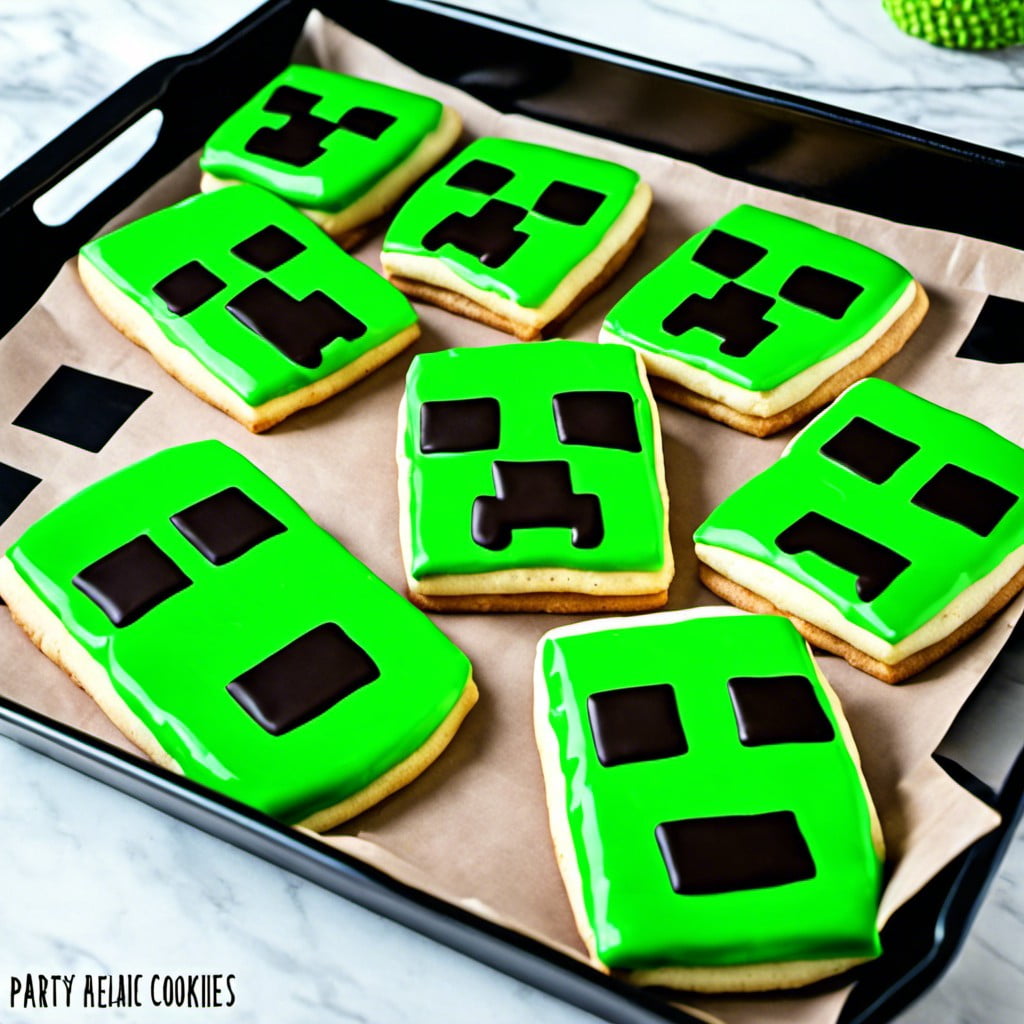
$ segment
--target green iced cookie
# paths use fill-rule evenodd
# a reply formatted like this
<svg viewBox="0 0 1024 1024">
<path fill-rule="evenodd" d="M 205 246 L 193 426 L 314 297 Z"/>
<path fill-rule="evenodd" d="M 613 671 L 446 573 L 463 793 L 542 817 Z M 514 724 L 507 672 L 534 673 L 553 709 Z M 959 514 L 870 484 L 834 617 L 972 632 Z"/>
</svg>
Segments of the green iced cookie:
<svg viewBox="0 0 1024 1024">
<path fill-rule="evenodd" d="M 51 643 L 67 632 L 62 663 L 89 688 L 97 667 L 117 699 L 152 737 L 146 751 L 162 763 L 172 762 L 189 778 L 288 822 L 307 821 L 319 813 L 322 828 L 347 801 L 341 820 L 403 784 L 437 756 L 475 696 L 467 659 L 424 616 L 382 583 L 305 514 L 294 501 L 243 457 L 219 442 L 207 441 L 166 450 L 90 486 L 36 522 L 9 550 L 2 574 L 5 598 L 22 622 L 38 622 Z M 414 771 L 405 763 L 431 741 L 440 726 L 445 738 Z M 370 800 L 364 791 L 374 783 L 385 787 Z"/>
<path fill-rule="evenodd" d="M 943 639 L 981 610 L 1012 580 L 1024 560 L 1024 502 L 1019 501 L 1024 474 L 1024 450 L 974 420 L 933 404 L 890 383 L 871 379 L 859 382 L 801 432 L 778 461 L 727 498 L 695 532 L 699 557 L 716 571 L 781 608 L 845 640 L 885 665 L 892 666 Z M 1003 605 L 1019 587 L 1011 586 L 999 601 Z"/>
<path fill-rule="evenodd" d="M 237 417 L 259 416 L 258 407 L 335 376 L 331 387 L 312 399 L 318 401 L 352 382 L 342 372 L 351 367 L 354 379 L 416 338 L 418 320 L 407 299 L 370 268 L 341 251 L 322 231 L 283 201 L 259 188 L 241 186 L 193 197 L 137 220 L 86 245 L 82 250 L 83 280 L 102 310 L 122 329 L 142 311 L 144 327 L 126 332 L 152 351 L 167 343 L 193 357 L 184 368 L 172 366 L 172 372 L 200 390 L 206 373 L 236 399 Z"/>
<path fill-rule="evenodd" d="M 410 367 L 399 439 L 405 507 L 404 546 L 411 590 L 428 590 L 438 577 L 560 568 L 579 572 L 671 575 L 671 553 L 667 550 L 660 441 L 656 416 L 635 352 L 626 346 L 598 346 L 571 340 L 532 344 L 455 349 L 418 356 Z M 538 572 L 525 590 L 557 590 L 548 576 Z"/>
<path fill-rule="evenodd" d="M 553 630 L 540 640 L 537 659 L 537 729 L 555 841 L 574 908 L 591 952 L 609 967 L 654 972 L 638 980 L 714 991 L 800 984 L 880 952 L 876 918 L 881 879 L 881 842 L 874 813 L 823 682 L 799 633 L 783 618 L 706 609 L 582 623 Z"/>
</svg>

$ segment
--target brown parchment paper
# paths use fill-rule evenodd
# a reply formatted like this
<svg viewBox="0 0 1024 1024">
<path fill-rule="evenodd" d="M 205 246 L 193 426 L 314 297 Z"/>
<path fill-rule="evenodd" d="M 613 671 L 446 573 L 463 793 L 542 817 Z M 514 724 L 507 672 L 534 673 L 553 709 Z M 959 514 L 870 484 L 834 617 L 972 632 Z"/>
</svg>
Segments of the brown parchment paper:
<svg viewBox="0 0 1024 1024">
<path fill-rule="evenodd" d="M 0 548 L 5 548 L 33 521 L 80 488 L 163 447 L 216 436 L 240 450 L 298 499 L 325 528 L 397 590 L 404 586 L 397 529 L 395 448 L 397 407 L 412 354 L 452 346 L 509 343 L 509 336 L 422 305 L 423 338 L 410 350 L 349 391 L 256 437 L 182 388 L 107 323 L 83 292 L 73 265 L 67 265 L 36 306 L 0 347 L 0 458 L 44 479 L 0 530 Z M 442 758 L 413 784 L 324 840 L 421 889 L 585 960 L 551 851 L 540 771 L 531 730 L 531 675 L 535 643 L 543 631 L 572 619 L 538 615 L 450 615 L 435 620 L 473 661 L 482 699 Z M 954 358 L 988 292 L 1024 300 L 1024 256 L 1014 250 L 941 232 L 910 227 L 731 181 L 689 165 L 496 111 L 453 89 L 424 78 L 314 14 L 307 33 L 320 64 L 434 95 L 461 111 L 468 138 L 490 134 L 533 140 L 623 162 L 643 173 L 656 195 L 648 233 L 622 273 L 568 322 L 563 336 L 594 340 L 605 312 L 624 292 L 694 232 L 743 201 L 788 213 L 865 242 L 903 262 L 924 284 L 933 304 L 920 330 L 880 374 L 930 399 L 979 419 L 1019 443 L 1024 439 L 1023 407 L 1003 396 L 1024 394 L 1024 365 L 996 366 Z M 965 646 L 905 686 L 889 687 L 829 655 L 819 659 L 846 708 L 884 828 L 890 874 L 878 918 L 883 922 L 958 853 L 997 824 L 994 813 L 952 782 L 929 756 L 1006 638 L 1021 609 L 1019 599 Z M 720 603 L 698 583 L 691 533 L 719 501 L 778 456 L 795 431 L 760 441 L 662 403 L 661 410 L 676 573 L 668 608 Z M 153 393 L 102 451 L 94 455 L 9 424 L 31 397 L 62 363 L 151 389 Z M 5 665 L 0 689 L 6 696 L 129 750 L 129 745 L 89 700 L 0 613 L 0 650 Z M 704 1018 L 738 1024 L 764 1021 L 829 1023 L 836 1020 L 848 988 L 822 994 L 683 1000 Z M 197 189 L 194 158 L 151 189 L 110 227 L 175 202 Z M 379 235 L 356 254 L 378 270 Z"/>
</svg>

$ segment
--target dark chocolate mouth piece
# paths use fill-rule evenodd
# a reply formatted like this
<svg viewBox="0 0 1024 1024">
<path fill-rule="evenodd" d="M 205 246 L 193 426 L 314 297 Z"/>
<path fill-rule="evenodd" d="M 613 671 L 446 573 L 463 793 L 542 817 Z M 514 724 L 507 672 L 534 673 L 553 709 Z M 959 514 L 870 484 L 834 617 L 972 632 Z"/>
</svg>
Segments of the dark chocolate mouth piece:
<svg viewBox="0 0 1024 1024">
<path fill-rule="evenodd" d="M 571 529 L 571 546 L 583 549 L 596 548 L 604 537 L 600 500 L 596 494 L 576 493 L 572 485 L 569 463 L 564 461 L 509 462 L 500 460 L 493 463 L 494 496 L 486 495 L 475 498 L 472 513 L 472 535 L 475 542 L 486 549 L 497 551 L 504 550 L 511 542 L 513 529 L 556 527 Z"/>
</svg>

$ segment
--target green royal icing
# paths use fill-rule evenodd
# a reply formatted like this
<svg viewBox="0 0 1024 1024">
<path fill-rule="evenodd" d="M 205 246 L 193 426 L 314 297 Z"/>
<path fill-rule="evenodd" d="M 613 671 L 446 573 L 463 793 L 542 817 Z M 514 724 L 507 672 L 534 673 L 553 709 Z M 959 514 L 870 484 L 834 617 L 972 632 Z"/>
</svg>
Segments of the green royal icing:
<svg viewBox="0 0 1024 1024">
<path fill-rule="evenodd" d="M 252 407 L 307 386 L 344 367 L 413 324 L 417 318 L 407 299 L 373 270 L 343 252 L 318 227 L 281 200 L 260 189 L 240 185 L 189 198 L 171 207 L 148 215 L 84 246 L 81 255 L 156 321 L 168 341 L 191 352 L 207 370 Z M 248 286 L 265 277 L 298 300 L 320 290 L 367 326 L 364 334 L 353 342 L 338 337 L 323 349 L 321 365 L 313 369 L 298 364 L 227 311 L 226 305 Z M 155 284 L 195 259 L 227 285 L 193 312 L 180 316 L 170 313 L 166 302 L 153 291 Z M 303 244 L 306 249 L 267 273 L 231 253 L 231 249 L 269 225 L 275 225 Z"/>
<path fill-rule="evenodd" d="M 856 770 L 839 735 L 835 717 L 817 679 L 807 647 L 788 620 L 773 616 L 724 615 L 665 622 L 661 615 L 609 622 L 586 634 L 542 638 L 539 656 L 550 700 L 549 724 L 555 735 L 565 783 L 565 808 L 582 883 L 583 899 L 600 959 L 610 967 L 639 969 L 673 965 L 708 966 L 878 955 L 880 947 L 875 921 L 882 869 L 871 843 L 868 806 Z M 680 895 L 674 891 L 654 833 L 659 824 L 680 819 L 768 813 L 793 810 L 816 867 L 815 877 L 781 886 L 701 895 Z M 669 758 L 603 767 L 597 757 L 586 708 L 589 695 L 617 688 L 664 683 L 672 684 L 689 751 Z M 806 675 L 837 735 L 831 742 L 742 746 L 728 688 L 730 677 Z"/>
<path fill-rule="evenodd" d="M 788 217 L 742 204 L 696 235 L 636 285 L 610 311 L 604 325 L 606 331 L 641 350 L 680 361 L 751 392 L 770 390 L 863 337 L 893 308 L 913 278 L 895 261 L 854 241 Z M 763 317 L 778 327 L 747 356 L 731 356 L 720 352 L 722 338 L 697 326 L 675 337 L 662 326 L 665 319 L 689 294 L 711 299 L 729 279 L 775 301 Z M 794 270 L 804 265 L 846 278 L 864 289 L 841 318 L 836 320 L 778 296 L 781 288 Z M 733 279 L 692 261 L 693 255 L 714 229 L 762 246 L 768 253 L 742 274 Z"/>
<path fill-rule="evenodd" d="M 640 378 L 635 354 L 629 347 L 560 340 L 482 348 L 460 348 L 416 356 L 408 370 L 403 450 L 409 461 L 410 574 L 416 579 L 456 573 L 482 573 L 516 568 L 559 567 L 598 571 L 656 571 L 663 568 L 665 519 L 655 462 L 652 411 Z M 599 495 L 605 537 L 595 549 L 573 548 L 568 527 L 539 527 L 513 530 L 511 544 L 503 551 L 488 550 L 474 541 L 471 529 L 473 503 L 478 496 L 495 495 L 492 467 L 496 460 L 519 462 L 551 460 L 569 461 L 573 491 Z M 552 407 L 554 394 L 590 390 L 627 392 L 632 398 L 642 452 L 559 443 Z M 494 397 L 500 404 L 500 446 L 493 450 L 428 455 L 420 451 L 420 408 L 425 401 Z"/>
<path fill-rule="evenodd" d="M 425 182 L 401 208 L 384 237 L 383 252 L 435 258 L 467 284 L 494 293 L 527 308 L 539 308 L 565 278 L 599 243 L 628 203 L 641 179 L 635 171 L 615 163 L 526 142 L 495 138 L 478 139 Z M 530 236 L 500 267 L 490 267 L 475 256 L 447 242 L 434 252 L 424 247 L 424 238 L 452 213 L 472 217 L 493 200 L 521 208 L 524 217 L 514 228 Z M 583 225 L 568 224 L 532 209 L 548 187 L 556 181 L 598 192 L 606 198 Z M 449 184 L 454 175 L 472 161 L 481 161 L 514 172 L 514 177 L 493 192 L 485 193 Z"/>
<path fill-rule="evenodd" d="M 695 542 L 732 551 L 771 566 L 827 600 L 850 622 L 895 645 L 934 617 L 968 586 L 983 578 L 1024 542 L 1024 501 L 1018 500 L 986 538 L 960 524 L 912 504 L 911 499 L 945 464 L 954 464 L 1019 495 L 1024 475 L 1024 450 L 979 423 L 875 378 L 856 383 L 796 437 L 781 458 L 726 499 L 695 532 Z M 856 592 L 854 575 L 811 553 L 785 554 L 776 545 L 778 535 L 808 512 L 816 512 L 866 536 L 907 558 L 911 564 L 871 602 L 862 601 Z M 819 449 L 857 416 L 921 447 L 887 481 L 878 485 L 821 454 Z"/>
<path fill-rule="evenodd" d="M 407 159 L 424 138 L 437 128 L 444 110 L 440 101 L 397 88 L 310 66 L 292 65 L 270 82 L 217 129 L 207 143 L 200 158 L 201 169 L 222 179 L 233 179 L 261 186 L 304 208 L 334 212 L 347 208 L 371 190 L 382 178 Z M 290 115 L 265 110 L 268 100 L 281 86 L 296 89 L 321 97 L 309 111 L 311 116 L 335 123 L 355 107 L 385 113 L 397 119 L 375 139 L 339 127 L 323 139 L 324 154 L 302 167 L 245 150 L 257 130 L 287 125 Z"/>
<path fill-rule="evenodd" d="M 391 590 L 312 521 L 288 495 L 239 454 L 215 440 L 168 449 L 90 486 L 36 522 L 7 552 L 16 572 L 108 674 L 113 687 L 189 778 L 291 823 L 356 793 L 421 747 L 456 704 L 469 678 L 469 661 L 427 618 Z M 274 737 L 257 724 L 226 691 L 227 684 L 304 633 L 325 622 L 336 623 L 378 663 L 380 676 L 294 731 Z M 194 582 L 126 627 L 115 629 L 103 611 L 70 582 L 83 568 L 145 532 Z M 171 523 L 169 517 L 229 486 L 237 486 L 288 528 L 225 565 L 213 566 Z"/>
</svg>

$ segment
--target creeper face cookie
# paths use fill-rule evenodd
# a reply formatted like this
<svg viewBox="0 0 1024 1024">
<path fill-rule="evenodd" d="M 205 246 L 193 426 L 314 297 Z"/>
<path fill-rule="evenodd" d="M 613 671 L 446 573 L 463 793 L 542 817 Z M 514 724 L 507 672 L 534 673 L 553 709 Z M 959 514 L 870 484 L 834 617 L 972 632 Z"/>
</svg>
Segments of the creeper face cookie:
<svg viewBox="0 0 1024 1024">
<path fill-rule="evenodd" d="M 287 822 L 323 830 L 350 817 L 409 782 L 440 754 L 477 698 L 467 659 L 428 620 L 367 570 L 246 459 L 217 441 L 206 441 L 163 451 L 85 489 L 31 526 L 0 561 L 0 593 L 32 640 L 83 687 L 122 731 L 161 765 Z"/>
<path fill-rule="evenodd" d="M 555 848 L 578 927 L 591 955 L 607 967 L 628 969 L 637 983 L 710 991 L 750 991 L 798 986 L 839 972 L 880 952 L 876 920 L 883 854 L 881 832 L 841 708 L 795 629 L 784 619 L 717 608 L 580 623 L 550 631 L 538 644 L 535 678 L 535 727 Z"/>
<path fill-rule="evenodd" d="M 871 378 L 854 386 L 799 434 L 776 463 L 737 490 L 711 514 L 694 535 L 703 580 L 715 593 L 751 611 L 778 611 L 791 617 L 809 640 L 888 682 L 897 682 L 926 667 L 978 630 L 1024 585 L 1024 449 L 969 418 L 930 403 L 886 382 Z"/>
<path fill-rule="evenodd" d="M 106 317 L 132 340 L 148 350 L 166 370 L 201 397 L 255 431 L 265 430 L 298 409 L 317 403 L 353 384 L 410 344 L 419 334 L 418 320 L 408 301 L 370 268 L 348 256 L 307 219 L 276 197 L 248 185 L 190 198 L 134 222 L 88 244 L 80 253 L 79 268 L 83 284 Z"/>
<path fill-rule="evenodd" d="M 562 320 L 609 279 L 629 255 L 643 231 L 651 199 L 650 189 L 634 171 L 617 164 L 526 142 L 486 137 L 473 143 L 418 189 L 397 214 L 385 237 L 381 263 L 388 276 L 402 291 L 531 341 L 552 321 Z"/>
<path fill-rule="evenodd" d="M 347 248 L 358 242 L 366 233 L 365 225 L 387 211 L 403 193 L 447 152 L 462 130 L 459 114 L 434 99 L 385 85 L 314 67 L 294 64 L 277 76 L 214 132 L 200 158 L 203 191 L 242 181 L 260 186 L 291 202 Z"/>
<path fill-rule="evenodd" d="M 537 344 L 455 349 L 418 356 L 410 367 L 405 398 L 399 415 L 398 446 L 402 545 L 411 600 L 431 610 L 530 610 L 627 609 L 660 607 L 674 571 L 667 531 L 667 505 L 657 411 L 636 353 L 627 347 L 555 341 Z"/>
<path fill-rule="evenodd" d="M 837 396 L 846 386 L 874 371 L 900 349 L 922 319 L 928 304 L 924 291 L 897 262 L 857 242 L 782 215 L 743 204 L 694 237 L 634 287 L 608 314 L 600 339 L 634 344 L 643 355 L 656 393 L 748 433 L 763 437 L 789 426 Z"/>
</svg>

